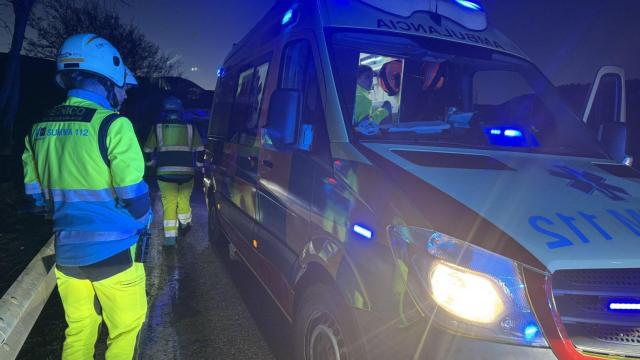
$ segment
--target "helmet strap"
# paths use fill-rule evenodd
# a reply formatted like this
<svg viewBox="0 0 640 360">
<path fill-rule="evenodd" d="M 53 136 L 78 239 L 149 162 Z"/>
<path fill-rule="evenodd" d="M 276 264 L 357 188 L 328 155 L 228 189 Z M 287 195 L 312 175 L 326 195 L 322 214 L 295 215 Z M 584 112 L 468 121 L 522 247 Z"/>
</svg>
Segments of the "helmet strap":
<svg viewBox="0 0 640 360">
<path fill-rule="evenodd" d="M 106 85 L 105 89 L 107 92 L 107 99 L 114 110 L 118 110 L 119 109 L 121 105 L 115 91 L 115 84 L 109 81 L 107 87 Z"/>
</svg>

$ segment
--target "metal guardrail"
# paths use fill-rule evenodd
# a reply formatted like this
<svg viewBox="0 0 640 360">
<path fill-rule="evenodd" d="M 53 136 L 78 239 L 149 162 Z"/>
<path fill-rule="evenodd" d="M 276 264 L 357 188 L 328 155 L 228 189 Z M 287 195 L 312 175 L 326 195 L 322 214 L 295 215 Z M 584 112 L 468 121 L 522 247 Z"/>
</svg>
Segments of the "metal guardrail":
<svg viewBox="0 0 640 360">
<path fill-rule="evenodd" d="M 56 284 L 56 280 L 53 268 L 55 263 L 53 236 L 33 259 L 0 300 L 0 359 L 15 359 L 24 343 Z"/>
</svg>

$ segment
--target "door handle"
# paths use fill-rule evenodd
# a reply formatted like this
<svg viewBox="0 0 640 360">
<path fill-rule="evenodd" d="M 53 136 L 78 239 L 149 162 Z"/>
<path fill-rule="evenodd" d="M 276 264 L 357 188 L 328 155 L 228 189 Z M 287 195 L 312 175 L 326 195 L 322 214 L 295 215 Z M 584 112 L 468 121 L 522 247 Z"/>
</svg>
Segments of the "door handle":
<svg viewBox="0 0 640 360">
<path fill-rule="evenodd" d="M 264 166 L 268 168 L 272 169 L 274 166 L 273 162 L 269 160 L 262 160 L 263 167 Z"/>
</svg>

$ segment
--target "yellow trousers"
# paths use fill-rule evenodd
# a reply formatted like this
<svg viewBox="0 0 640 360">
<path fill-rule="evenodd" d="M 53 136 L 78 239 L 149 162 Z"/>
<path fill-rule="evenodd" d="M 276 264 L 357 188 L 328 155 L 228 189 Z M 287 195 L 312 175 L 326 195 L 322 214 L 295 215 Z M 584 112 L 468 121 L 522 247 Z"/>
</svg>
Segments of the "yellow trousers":
<svg viewBox="0 0 640 360">
<path fill-rule="evenodd" d="M 176 238 L 178 234 L 178 229 L 179 223 L 185 225 L 192 221 L 192 213 L 190 205 L 190 200 L 194 183 L 192 179 L 191 181 L 182 184 L 160 181 L 158 181 L 163 207 L 164 228 L 165 238 Z"/>
<path fill-rule="evenodd" d="M 131 360 L 136 352 L 138 337 L 146 317 L 147 307 L 145 276 L 143 264 L 135 262 L 130 268 L 109 278 L 99 281 L 82 280 L 67 276 L 56 269 L 57 284 L 64 308 L 66 321 L 68 326 L 66 330 L 62 356 L 62 360 L 77 360 L 94 359 L 94 347 L 98 337 L 98 330 L 103 319 L 108 329 L 107 350 L 105 356 L 106 360 Z"/>
</svg>

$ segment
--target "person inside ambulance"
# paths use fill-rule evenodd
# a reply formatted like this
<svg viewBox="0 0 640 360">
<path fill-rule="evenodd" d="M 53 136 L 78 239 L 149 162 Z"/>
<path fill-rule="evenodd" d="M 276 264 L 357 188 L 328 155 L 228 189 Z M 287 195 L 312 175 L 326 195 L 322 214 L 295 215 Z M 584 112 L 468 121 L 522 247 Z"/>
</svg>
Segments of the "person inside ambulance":
<svg viewBox="0 0 640 360">
<path fill-rule="evenodd" d="M 423 98 L 424 113 L 427 114 L 427 120 L 433 120 L 431 113 L 438 119 L 448 120 L 449 115 L 453 114 L 463 107 L 461 96 L 462 91 L 458 88 L 459 81 L 449 81 L 455 76 L 451 72 L 449 64 L 445 61 L 441 62 L 437 61 L 425 61 L 421 66 L 420 72 L 423 76 L 422 86 L 421 87 Z"/>
<path fill-rule="evenodd" d="M 410 121 L 429 121 L 446 120 L 447 115 L 450 108 L 454 108 L 453 99 L 451 93 L 447 88 L 449 78 L 448 69 L 446 62 L 428 60 L 421 62 L 408 62 L 407 67 L 408 76 L 406 77 L 405 88 L 403 94 L 403 118 Z"/>
<path fill-rule="evenodd" d="M 204 149 L 199 135 L 192 125 L 185 122 L 183 105 L 181 100 L 170 95 L 163 102 L 163 109 L 160 121 L 151 130 L 145 143 L 144 150 L 148 157 L 155 153 L 155 163 L 150 162 L 146 164 L 156 166 L 156 175 L 161 194 L 164 222 L 165 246 L 175 246 L 179 231 L 185 235 L 191 227 L 192 215 L 190 200 L 194 182 L 195 167 L 202 167 Z M 194 164 L 194 156 L 198 157 Z"/>
<path fill-rule="evenodd" d="M 380 87 L 388 97 L 395 98 L 399 96 L 401 89 L 402 82 L 403 62 L 397 59 L 385 62 L 378 72 L 378 75 Z"/>
<path fill-rule="evenodd" d="M 369 135 L 376 134 L 379 130 L 379 126 L 382 121 L 391 117 L 392 111 L 390 102 L 386 101 L 383 103 L 382 107 L 375 109 L 369 94 L 373 90 L 374 74 L 373 69 L 367 65 L 360 65 L 358 69 L 356 95 L 353 123 L 356 127 L 356 131 Z"/>
<path fill-rule="evenodd" d="M 125 99 L 127 87 L 137 83 L 125 66 L 118 50 L 105 39 L 94 34 L 77 34 L 66 39 L 59 50 L 56 61 L 57 69 L 56 82 L 68 92 L 67 100 L 54 108 L 35 124 L 25 139 L 25 151 L 23 155 L 25 190 L 28 195 L 43 198 L 52 216 L 55 236 L 55 271 L 59 293 L 63 304 L 67 326 L 61 359 L 89 359 L 94 357 L 94 348 L 103 319 L 108 328 L 106 359 L 130 359 L 134 357 L 138 336 L 145 319 L 147 310 L 145 273 L 140 254 L 142 247 L 138 244 L 152 217 L 148 188 L 142 177 L 144 173 L 143 157 L 131 122 L 116 111 Z"/>
</svg>

